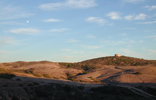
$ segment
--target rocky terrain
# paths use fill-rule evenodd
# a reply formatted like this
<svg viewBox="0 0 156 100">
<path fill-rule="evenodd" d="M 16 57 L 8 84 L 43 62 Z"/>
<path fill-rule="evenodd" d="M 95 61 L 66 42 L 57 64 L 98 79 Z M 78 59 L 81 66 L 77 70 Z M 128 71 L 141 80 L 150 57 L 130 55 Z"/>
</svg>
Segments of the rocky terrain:
<svg viewBox="0 0 156 100">
<path fill-rule="evenodd" d="M 5 63 L 0 63 L 0 100 L 137 100 L 135 99 L 142 100 L 147 100 L 147 98 L 151 100 L 156 100 L 156 60 L 147 60 L 136 58 L 122 56 L 118 57 L 110 56 L 112 57 L 107 57 L 97 58 L 76 63 L 60 63 L 47 61 L 33 62 L 26 62 L 22 61 Z"/>
</svg>

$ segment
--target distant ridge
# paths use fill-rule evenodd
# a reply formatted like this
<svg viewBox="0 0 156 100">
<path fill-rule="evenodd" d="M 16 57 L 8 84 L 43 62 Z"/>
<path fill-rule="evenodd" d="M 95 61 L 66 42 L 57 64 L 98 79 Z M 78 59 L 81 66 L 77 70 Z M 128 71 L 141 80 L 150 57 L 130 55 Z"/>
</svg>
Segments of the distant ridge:
<svg viewBox="0 0 156 100">
<path fill-rule="evenodd" d="M 151 65 L 156 65 L 156 60 L 146 60 L 141 58 L 137 58 L 124 56 L 117 57 L 115 56 L 107 56 L 107 57 L 93 58 L 95 59 L 86 60 L 78 63 L 82 64 L 89 65 L 95 64 L 93 65 L 97 64 L 104 65 L 112 65 L 127 66 L 136 66 Z"/>
<path fill-rule="evenodd" d="M 156 65 L 156 60 L 148 60 L 140 58 L 131 57 L 125 56 L 105 56 L 107 57 L 102 57 L 90 59 L 79 62 L 72 63 L 70 62 L 57 62 L 56 63 L 67 66 L 74 66 L 89 65 L 108 65 L 123 66 L 137 66 L 152 65 Z M 9 65 L 13 65 L 18 67 L 19 66 L 27 65 L 40 64 L 38 63 L 43 64 L 50 63 L 54 63 L 56 62 L 49 61 L 33 61 L 29 62 L 23 61 L 17 61 L 15 62 L 10 62 L 0 63 L 1 64 L 3 64 L 7 66 Z"/>
</svg>

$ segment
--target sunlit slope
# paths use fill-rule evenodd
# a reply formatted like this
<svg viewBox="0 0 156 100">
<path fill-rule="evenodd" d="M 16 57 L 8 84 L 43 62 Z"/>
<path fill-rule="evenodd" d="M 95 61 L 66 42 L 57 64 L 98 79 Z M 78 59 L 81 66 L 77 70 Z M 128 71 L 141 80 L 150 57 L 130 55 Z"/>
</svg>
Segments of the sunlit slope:
<svg viewBox="0 0 156 100">
<path fill-rule="evenodd" d="M 26 62 L 22 61 L 7 63 L 1 63 L 0 66 L 0 74 L 12 74 L 18 76 L 23 76 L 30 77 L 43 78 L 54 79 L 67 80 L 79 82 L 92 83 L 156 83 L 156 61 L 154 60 L 146 60 L 137 58 L 121 56 L 122 57 L 116 57 L 113 56 L 109 57 L 104 57 L 92 59 L 76 63 L 59 63 L 47 61 L 31 62 Z"/>
<path fill-rule="evenodd" d="M 1 63 L 0 66 L 0 73 L 10 73 L 14 74 L 18 76 L 22 76 L 35 77 L 45 78 L 58 79 L 66 79 L 68 78 L 68 74 L 75 75 L 78 73 L 81 73 L 81 70 L 70 68 L 72 69 L 67 69 L 60 66 L 58 63 L 46 61 L 34 62 L 28 62 L 18 61 L 20 62 L 5 63 Z"/>
<path fill-rule="evenodd" d="M 143 66 L 141 65 L 147 65 L 151 64 L 152 65 L 156 65 L 156 60 L 145 60 L 141 58 L 128 57 L 124 56 L 118 57 L 112 56 L 108 56 L 110 57 L 104 57 L 92 59 L 80 62 L 81 64 L 85 64 L 90 65 L 90 64 L 105 65 L 112 65 L 127 66 L 141 66 L 139 65 Z"/>
</svg>

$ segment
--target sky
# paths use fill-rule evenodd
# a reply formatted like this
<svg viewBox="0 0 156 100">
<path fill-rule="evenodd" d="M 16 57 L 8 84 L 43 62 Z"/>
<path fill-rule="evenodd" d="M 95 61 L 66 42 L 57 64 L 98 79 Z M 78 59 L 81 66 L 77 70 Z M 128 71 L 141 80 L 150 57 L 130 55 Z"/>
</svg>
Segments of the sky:
<svg viewBox="0 0 156 100">
<path fill-rule="evenodd" d="M 77 62 L 89 59 L 108 56 L 114 56 L 114 54 L 120 54 L 126 56 L 141 58 L 152 60 L 156 60 L 156 0 L 0 0 L 0 62 L 28 61 L 41 61 L 46 60 L 56 62 Z"/>
</svg>

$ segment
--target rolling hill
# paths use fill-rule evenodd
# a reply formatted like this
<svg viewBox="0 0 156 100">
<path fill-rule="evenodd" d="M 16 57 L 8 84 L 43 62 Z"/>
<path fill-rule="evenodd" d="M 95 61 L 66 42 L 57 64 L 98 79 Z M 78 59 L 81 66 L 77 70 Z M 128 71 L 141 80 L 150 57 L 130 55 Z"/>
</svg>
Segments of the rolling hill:
<svg viewBox="0 0 156 100">
<path fill-rule="evenodd" d="M 67 96 L 72 95 L 72 97 L 66 100 L 71 100 L 76 98 L 88 100 L 96 100 L 95 96 L 92 96 L 94 93 L 98 95 L 98 98 L 103 98 L 110 100 L 114 100 L 117 96 L 120 100 L 125 100 L 126 97 L 129 100 L 135 100 L 135 97 L 141 100 L 146 100 L 147 98 L 151 98 L 151 100 L 155 99 L 156 94 L 154 94 L 156 91 L 156 60 L 147 60 L 136 58 L 123 56 L 119 57 L 109 56 L 111 57 L 104 57 L 91 59 L 76 63 L 61 63 L 46 61 L 32 62 L 28 62 L 20 61 L 16 62 L 0 63 L 0 98 L 4 98 L 1 100 L 8 100 L 10 95 L 11 100 L 36 100 L 35 98 L 39 98 L 37 100 L 54 100 L 50 93 L 55 95 L 56 100 L 60 100 Z M 78 95 L 82 95 L 83 93 L 86 94 L 81 97 L 77 97 Z M 59 94 L 61 94 L 63 98 L 60 98 Z M 47 92 L 46 90 L 50 91 L 52 92 Z M 65 95 L 64 92 L 68 92 Z M 20 99 L 24 97 L 26 99 Z M 112 96 L 116 95 L 116 97 Z M 105 95 L 102 94 L 105 93 Z M 98 100 L 104 100 L 100 99 Z"/>
</svg>

